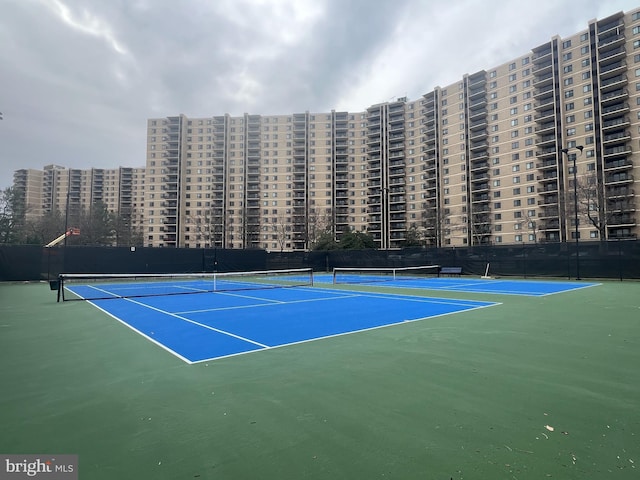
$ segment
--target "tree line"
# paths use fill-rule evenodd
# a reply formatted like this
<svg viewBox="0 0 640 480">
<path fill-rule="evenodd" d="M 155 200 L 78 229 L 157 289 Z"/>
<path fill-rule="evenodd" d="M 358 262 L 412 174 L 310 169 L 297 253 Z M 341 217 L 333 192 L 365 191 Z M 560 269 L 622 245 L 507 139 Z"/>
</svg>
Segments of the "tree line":
<svg viewBox="0 0 640 480">
<path fill-rule="evenodd" d="M 104 203 L 96 202 L 88 209 L 66 208 L 64 212 L 54 209 L 38 217 L 30 216 L 28 208 L 20 191 L 11 186 L 0 191 L 0 244 L 29 244 L 46 245 L 64 233 L 66 229 L 74 228 L 80 230 L 80 235 L 67 237 L 67 245 L 115 246 L 143 246 L 143 233 L 141 229 L 132 225 L 130 215 L 109 211 Z"/>
</svg>

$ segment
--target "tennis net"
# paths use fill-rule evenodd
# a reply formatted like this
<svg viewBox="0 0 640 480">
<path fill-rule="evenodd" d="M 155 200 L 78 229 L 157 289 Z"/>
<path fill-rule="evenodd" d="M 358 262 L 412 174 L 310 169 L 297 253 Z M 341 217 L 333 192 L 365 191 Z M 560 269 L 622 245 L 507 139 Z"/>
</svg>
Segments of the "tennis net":
<svg viewBox="0 0 640 480">
<path fill-rule="evenodd" d="M 339 284 L 367 283 L 378 282 L 384 282 L 402 280 L 413 280 L 439 276 L 440 265 L 429 265 L 425 266 L 365 268 L 349 267 L 336 267 L 333 271 L 333 284 Z"/>
<path fill-rule="evenodd" d="M 192 294 L 218 292 L 311 286 L 313 285 L 313 272 L 311 268 L 297 269 L 242 272 L 164 274 L 59 274 L 57 282 L 57 293 L 58 301 L 81 300 L 102 300 L 111 299 Z"/>
</svg>

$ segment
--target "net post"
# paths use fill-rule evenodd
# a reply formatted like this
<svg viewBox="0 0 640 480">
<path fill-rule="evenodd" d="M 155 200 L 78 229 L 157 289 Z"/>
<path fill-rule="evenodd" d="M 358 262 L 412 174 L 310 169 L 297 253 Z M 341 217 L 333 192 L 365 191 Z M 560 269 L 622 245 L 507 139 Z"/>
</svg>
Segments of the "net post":
<svg viewBox="0 0 640 480">
<path fill-rule="evenodd" d="M 61 274 L 58 275 L 57 295 L 57 303 L 59 303 L 61 299 L 61 293 L 63 290 L 63 278 Z"/>
</svg>

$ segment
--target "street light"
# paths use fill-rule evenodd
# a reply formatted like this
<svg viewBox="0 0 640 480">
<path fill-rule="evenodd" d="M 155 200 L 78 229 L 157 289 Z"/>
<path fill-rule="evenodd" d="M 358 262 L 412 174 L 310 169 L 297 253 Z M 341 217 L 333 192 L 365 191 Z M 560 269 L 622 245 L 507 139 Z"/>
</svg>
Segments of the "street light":
<svg viewBox="0 0 640 480">
<path fill-rule="evenodd" d="M 573 176 L 574 198 L 574 218 L 575 228 L 576 260 L 576 280 L 580 280 L 580 270 L 579 247 L 579 224 L 578 211 L 577 188 L 577 177 L 576 154 L 572 154 L 573 166 Z M 564 148 L 560 151 L 567 156 L 567 160 L 569 160 L 569 152 L 572 148 Z M 580 156 L 582 153 L 585 146 L 580 145 L 572 147 L 580 151 Z"/>
</svg>

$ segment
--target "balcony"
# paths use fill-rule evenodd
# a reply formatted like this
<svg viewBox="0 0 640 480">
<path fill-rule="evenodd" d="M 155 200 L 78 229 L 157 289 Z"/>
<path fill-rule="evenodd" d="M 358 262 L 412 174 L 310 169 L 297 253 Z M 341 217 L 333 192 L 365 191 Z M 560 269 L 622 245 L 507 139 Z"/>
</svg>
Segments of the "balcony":
<svg viewBox="0 0 640 480">
<path fill-rule="evenodd" d="M 608 51 L 624 45 L 625 40 L 624 35 L 613 35 L 598 41 L 598 49 L 601 54 Z"/>
<path fill-rule="evenodd" d="M 539 123 L 543 123 L 546 121 L 552 121 L 555 117 L 555 111 L 552 107 L 551 109 L 547 109 L 543 111 L 541 111 L 534 116 L 534 119 Z"/>
<path fill-rule="evenodd" d="M 541 159 L 550 157 L 551 156 L 556 156 L 557 152 L 555 148 L 546 148 L 540 150 L 536 152 L 536 156 Z"/>
<path fill-rule="evenodd" d="M 543 123 L 538 126 L 537 125 L 534 129 L 535 133 L 539 134 L 541 135 L 550 133 L 555 132 L 556 126 L 555 122 L 551 122 Z"/>
<path fill-rule="evenodd" d="M 536 63 L 532 68 L 533 73 L 541 76 L 546 74 L 551 71 L 553 64 L 552 60 L 550 58 L 549 60 L 540 62 L 541 63 Z"/>
<path fill-rule="evenodd" d="M 602 95 L 600 100 L 603 107 L 610 105 L 614 103 L 621 102 L 627 99 L 629 95 L 628 90 L 624 88 L 620 88 L 607 93 Z"/>
<path fill-rule="evenodd" d="M 479 109 L 475 110 L 470 110 L 469 114 L 469 118 L 471 122 L 480 121 L 485 118 L 486 118 L 487 114 L 486 109 Z"/>
<path fill-rule="evenodd" d="M 555 135 L 547 135 L 540 138 L 538 138 L 535 142 L 537 146 L 542 147 L 549 147 L 556 142 L 557 139 Z M 554 150 L 555 152 L 555 147 Z"/>
<path fill-rule="evenodd" d="M 487 101 L 486 98 L 480 97 L 479 97 L 470 102 L 469 105 L 469 110 L 475 112 L 479 110 L 483 112 L 487 105 Z"/>
<path fill-rule="evenodd" d="M 603 139 L 603 143 L 605 147 L 610 146 L 613 144 L 623 143 L 629 141 L 631 138 L 630 133 L 625 130 L 619 132 L 608 134 L 609 135 L 604 135 Z"/>
<path fill-rule="evenodd" d="M 477 131 L 481 129 L 487 130 L 486 129 L 487 127 L 487 123 L 486 114 L 481 116 L 483 117 L 469 123 L 469 130 L 472 131 Z"/>
<path fill-rule="evenodd" d="M 609 50 L 603 53 L 599 57 L 599 65 L 603 66 L 616 61 L 624 59 L 626 56 L 626 50 L 623 46 Z"/>
<path fill-rule="evenodd" d="M 546 232 L 550 230 L 559 230 L 560 225 L 558 220 L 550 220 L 543 222 L 540 226 L 540 230 Z M 547 240 L 551 240 L 554 238 L 549 238 L 547 235 Z"/>
<path fill-rule="evenodd" d="M 551 84 L 551 85 L 543 87 L 539 89 L 535 89 L 533 95 L 536 100 L 541 101 L 546 98 L 551 97 L 553 96 L 555 92 L 553 84 Z"/>
<path fill-rule="evenodd" d="M 629 126 L 630 123 L 628 117 L 624 117 L 620 118 L 616 118 L 603 122 L 602 125 L 603 132 L 610 132 L 617 129 Z"/>
<path fill-rule="evenodd" d="M 486 130 L 480 130 L 478 131 L 472 132 L 469 138 L 472 142 L 475 142 L 483 140 L 487 138 L 488 134 Z"/>
<path fill-rule="evenodd" d="M 486 141 L 483 141 L 479 142 L 472 142 L 470 149 L 471 152 L 476 152 L 480 151 L 485 150 L 489 147 L 489 145 Z"/>
<path fill-rule="evenodd" d="M 629 187 L 625 186 L 626 187 L 620 187 L 608 189 L 606 193 L 607 198 L 610 199 L 620 198 L 627 197 L 633 197 L 635 194 L 633 189 Z"/>
<path fill-rule="evenodd" d="M 623 103 L 617 104 L 601 109 L 601 115 L 603 119 L 609 117 L 623 114 L 628 113 L 630 108 L 628 103 Z"/>
<path fill-rule="evenodd" d="M 475 182 L 484 181 L 489 179 L 489 174 L 485 172 L 483 173 L 472 174 L 470 180 L 472 183 Z"/>
<path fill-rule="evenodd" d="M 536 168 L 540 170 L 551 169 L 556 169 L 558 164 L 557 165 L 557 160 L 558 159 L 554 158 L 552 159 L 548 159 L 542 162 L 540 162 L 536 164 Z"/>
<path fill-rule="evenodd" d="M 470 171 L 472 172 L 485 171 L 489 169 L 490 167 L 489 162 L 472 162 L 470 166 Z M 485 158 L 488 155 L 484 155 Z"/>
<path fill-rule="evenodd" d="M 547 171 L 542 175 L 537 176 L 537 181 L 542 182 L 542 183 L 552 181 L 556 181 L 558 177 L 558 172 L 554 170 L 552 171 Z"/>
<path fill-rule="evenodd" d="M 555 99 L 552 97 L 548 98 L 546 98 L 534 103 L 534 108 L 537 110 L 541 110 L 546 108 L 544 107 L 550 107 L 554 108 L 555 104 Z"/>
<path fill-rule="evenodd" d="M 623 214 L 621 215 L 611 215 L 608 221 L 608 227 L 615 226 L 635 226 L 637 222 L 634 215 Z"/>
<path fill-rule="evenodd" d="M 619 147 L 605 148 L 604 151 L 604 158 L 606 163 L 609 160 L 621 157 L 625 157 L 632 154 L 631 147 L 624 145 Z M 632 165 L 632 162 L 629 161 L 629 165 Z"/>
<path fill-rule="evenodd" d="M 483 88 L 478 88 L 470 89 L 468 94 L 469 98 L 469 99 L 473 100 L 483 96 L 486 96 L 486 90 L 482 87 Z"/>
<path fill-rule="evenodd" d="M 602 94 L 623 87 L 627 85 L 628 79 L 626 75 L 618 75 L 607 79 L 600 82 L 600 90 Z"/>
<path fill-rule="evenodd" d="M 471 187 L 471 191 L 474 193 L 490 191 L 490 187 L 488 181 L 484 183 L 473 184 Z"/>
<path fill-rule="evenodd" d="M 613 185 L 633 183 L 634 179 L 633 175 L 627 172 L 619 172 L 605 176 L 605 185 Z"/>
<path fill-rule="evenodd" d="M 534 50 L 534 53 L 532 57 L 533 62 L 535 66 L 541 65 L 548 61 L 551 61 L 551 54 L 552 52 L 550 44 L 548 44 L 543 47 Z"/>
<path fill-rule="evenodd" d="M 551 85 L 553 81 L 554 77 L 553 72 L 548 72 L 550 73 L 545 73 L 544 75 L 536 76 L 533 81 L 533 86 L 538 88 L 542 88 L 548 85 Z"/>
<path fill-rule="evenodd" d="M 618 61 L 606 66 L 606 67 L 600 69 L 600 79 L 603 80 L 613 77 L 618 76 L 627 71 L 627 65 L 625 61 Z"/>
<path fill-rule="evenodd" d="M 549 195 L 544 195 L 542 199 L 542 200 L 537 201 L 539 206 L 552 205 L 557 205 L 558 203 L 558 196 L 553 194 Z M 547 211 L 549 210 L 543 208 L 542 211 Z M 556 209 L 554 217 L 555 216 L 557 216 L 557 211 Z"/>
<path fill-rule="evenodd" d="M 605 156 L 604 171 L 609 172 L 616 170 L 625 170 L 633 168 L 633 162 L 629 159 L 626 158 L 626 156 L 620 159 L 611 161 L 611 159 Z"/>
<path fill-rule="evenodd" d="M 478 166 L 478 164 L 477 160 L 483 160 L 488 158 L 489 156 L 487 152 L 485 151 L 480 151 L 482 152 L 472 153 L 470 157 L 470 158 L 472 162 L 472 169 Z"/>
<path fill-rule="evenodd" d="M 540 187 L 537 187 L 536 191 L 540 194 L 545 195 L 551 193 L 559 192 L 558 191 L 558 187 L 557 182 L 549 182 L 544 185 Z"/>
<path fill-rule="evenodd" d="M 480 203 L 489 202 L 491 197 L 487 194 L 479 194 L 477 195 L 472 195 L 472 203 Z"/>
</svg>

